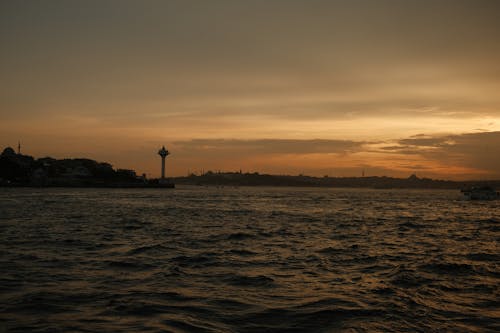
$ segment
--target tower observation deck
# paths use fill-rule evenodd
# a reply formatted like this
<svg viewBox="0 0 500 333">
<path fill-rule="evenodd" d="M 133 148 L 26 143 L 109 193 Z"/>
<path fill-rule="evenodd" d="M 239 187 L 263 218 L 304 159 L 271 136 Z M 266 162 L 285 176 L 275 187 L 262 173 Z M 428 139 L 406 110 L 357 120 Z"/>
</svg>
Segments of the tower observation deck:
<svg viewBox="0 0 500 333">
<path fill-rule="evenodd" d="M 161 158 L 161 177 L 159 181 L 159 184 L 164 185 L 169 187 L 173 187 L 174 184 L 168 182 L 166 178 L 165 177 L 165 159 L 170 153 L 168 150 L 167 151 L 163 145 L 162 147 L 158 152 Z"/>
</svg>

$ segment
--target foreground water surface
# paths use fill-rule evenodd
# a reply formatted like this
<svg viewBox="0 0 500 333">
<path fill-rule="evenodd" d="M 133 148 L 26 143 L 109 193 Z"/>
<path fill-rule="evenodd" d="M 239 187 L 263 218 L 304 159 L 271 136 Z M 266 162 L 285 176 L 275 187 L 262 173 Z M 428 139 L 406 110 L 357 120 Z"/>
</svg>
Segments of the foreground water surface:
<svg viewBox="0 0 500 333">
<path fill-rule="evenodd" d="M 312 332 L 434 331 L 495 332 L 500 331 L 500 272 L 499 267 L 500 201 L 470 202 L 461 200 L 457 191 L 284 188 L 217 188 L 185 187 L 173 190 L 157 189 L 0 189 L 0 331 L 13 332 Z"/>
</svg>

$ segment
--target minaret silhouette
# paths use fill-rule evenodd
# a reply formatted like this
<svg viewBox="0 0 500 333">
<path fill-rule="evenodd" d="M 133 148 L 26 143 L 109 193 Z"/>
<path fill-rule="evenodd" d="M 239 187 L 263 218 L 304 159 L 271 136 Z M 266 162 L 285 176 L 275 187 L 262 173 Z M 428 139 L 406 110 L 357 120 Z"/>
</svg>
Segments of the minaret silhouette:
<svg viewBox="0 0 500 333">
<path fill-rule="evenodd" d="M 18 154 L 21 154 L 21 145 L 19 140 L 18 143 Z"/>
</svg>

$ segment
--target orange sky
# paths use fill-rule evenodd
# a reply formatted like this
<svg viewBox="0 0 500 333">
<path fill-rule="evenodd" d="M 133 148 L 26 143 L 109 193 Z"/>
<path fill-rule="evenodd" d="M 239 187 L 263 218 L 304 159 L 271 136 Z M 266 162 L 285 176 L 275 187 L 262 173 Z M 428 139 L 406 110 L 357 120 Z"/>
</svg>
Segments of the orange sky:
<svg viewBox="0 0 500 333">
<path fill-rule="evenodd" d="M 498 1 L 313 1 L 182 1 L 1 1 L 0 9 L 0 146 L 16 146 L 21 139 L 24 153 L 40 157 L 86 157 L 109 162 L 120 168 L 131 168 L 158 177 L 160 160 L 156 153 L 163 143 L 172 152 L 167 161 L 167 174 L 178 175 L 204 170 L 237 170 L 289 174 L 348 176 L 367 174 L 405 177 L 415 172 L 420 176 L 449 179 L 475 179 L 500 178 L 500 8 Z"/>
</svg>

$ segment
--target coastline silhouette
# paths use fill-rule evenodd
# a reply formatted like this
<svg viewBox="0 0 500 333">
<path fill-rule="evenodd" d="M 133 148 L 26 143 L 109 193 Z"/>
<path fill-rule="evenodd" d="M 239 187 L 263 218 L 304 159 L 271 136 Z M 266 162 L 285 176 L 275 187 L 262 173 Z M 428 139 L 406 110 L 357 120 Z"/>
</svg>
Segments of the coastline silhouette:
<svg viewBox="0 0 500 333">
<path fill-rule="evenodd" d="M 12 147 L 5 148 L 0 156 L 0 186 L 68 187 L 153 187 L 174 188 L 175 186 L 169 179 L 165 178 L 164 165 L 164 157 L 162 157 L 162 178 L 158 179 L 148 179 L 145 174 L 137 175 L 134 170 L 126 169 L 114 169 L 110 163 L 104 162 L 100 162 L 86 158 L 57 159 L 50 157 L 39 158 L 37 159 L 29 155 L 21 155 L 19 146 L 17 154 Z"/>
<path fill-rule="evenodd" d="M 198 175 L 193 174 L 183 177 L 165 178 L 165 158 L 171 153 L 163 147 L 158 152 L 162 160 L 161 169 L 161 177 L 148 179 L 145 174 L 138 176 L 134 170 L 115 168 L 109 163 L 84 158 L 58 159 L 47 157 L 36 159 L 31 156 L 21 154 L 19 148 L 17 153 L 12 147 L 6 147 L 0 156 L 0 186 L 71 187 L 153 187 L 174 188 L 175 184 L 209 186 L 267 186 L 312 187 L 345 187 L 382 189 L 387 188 L 418 188 L 441 189 L 461 189 L 476 186 L 490 186 L 494 188 L 500 188 L 500 180 L 464 181 L 439 180 L 427 178 L 420 178 L 413 174 L 406 178 L 398 178 L 382 176 L 342 177 L 318 177 L 303 175 L 276 175 L 244 172 L 218 172 L 208 171 Z"/>
</svg>

